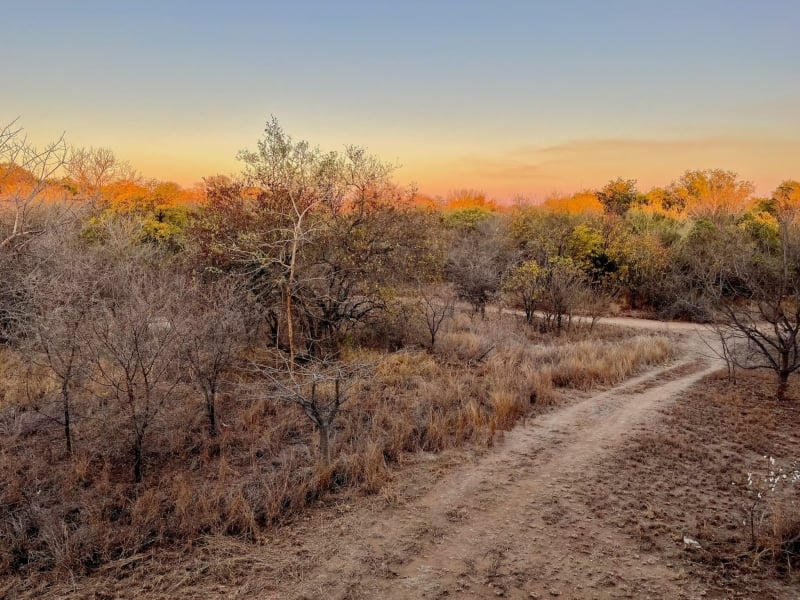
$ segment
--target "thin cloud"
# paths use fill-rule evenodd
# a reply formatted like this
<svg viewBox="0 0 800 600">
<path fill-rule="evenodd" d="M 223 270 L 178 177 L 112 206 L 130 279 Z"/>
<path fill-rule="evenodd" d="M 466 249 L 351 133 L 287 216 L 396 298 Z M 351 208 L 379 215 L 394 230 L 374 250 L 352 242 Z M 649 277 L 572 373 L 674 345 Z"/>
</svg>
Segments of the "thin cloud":
<svg viewBox="0 0 800 600">
<path fill-rule="evenodd" d="M 532 183 L 567 182 L 571 180 L 593 180 L 625 175 L 649 181 L 657 180 L 665 182 L 692 168 L 723 168 L 741 171 L 743 175 L 782 172 L 784 177 L 798 176 L 793 158 L 800 154 L 800 140 L 792 139 L 721 136 L 663 139 L 631 139 L 625 138 L 581 139 L 548 146 L 519 146 L 498 154 L 468 155 L 451 162 L 450 169 L 453 173 L 487 180 Z"/>
</svg>

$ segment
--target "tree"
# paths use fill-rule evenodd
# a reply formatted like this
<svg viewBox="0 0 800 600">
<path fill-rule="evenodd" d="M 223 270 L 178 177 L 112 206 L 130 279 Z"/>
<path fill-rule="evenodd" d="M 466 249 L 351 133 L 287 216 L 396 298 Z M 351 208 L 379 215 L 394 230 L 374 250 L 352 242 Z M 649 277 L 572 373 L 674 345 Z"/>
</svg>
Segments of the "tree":
<svg viewBox="0 0 800 600">
<path fill-rule="evenodd" d="M 128 163 L 119 160 L 110 149 L 101 147 L 97 148 L 72 148 L 65 163 L 65 173 L 75 186 L 77 195 L 81 198 L 89 201 L 96 202 L 100 200 L 104 188 L 113 182 L 125 180 L 135 180 L 136 176 Z"/>
<path fill-rule="evenodd" d="M 667 267 L 669 254 L 657 234 L 638 234 L 628 229 L 616 236 L 608 251 L 609 258 L 614 261 L 616 269 L 613 275 L 617 282 L 627 293 L 629 306 L 633 309 L 652 301 L 657 291 L 660 287 L 663 274 Z"/>
<path fill-rule="evenodd" d="M 385 305 L 384 293 L 404 272 L 425 267 L 427 232 L 419 226 L 423 214 L 409 203 L 411 196 L 391 183 L 389 178 L 392 168 L 366 153 L 365 149 L 350 145 L 341 153 L 324 153 L 305 142 L 292 140 L 274 119 L 267 126 L 256 151 L 239 154 L 245 165 L 245 180 L 221 185 L 216 182 L 209 190 L 209 206 L 200 214 L 202 245 L 221 268 L 241 272 L 251 283 L 253 292 L 265 306 L 265 314 L 273 320 L 276 345 L 284 348 L 291 358 L 330 353 L 335 353 L 346 331 L 364 321 Z"/>
<path fill-rule="evenodd" d="M 39 258 L 29 249 L 36 238 L 49 231 L 56 230 L 75 220 L 75 207 L 64 202 L 64 191 L 54 180 L 61 170 L 66 160 L 68 149 L 63 136 L 41 148 L 37 148 L 30 144 L 22 129 L 14 122 L 0 127 L 0 339 L 10 340 L 16 336 L 27 311 L 23 280 L 34 268 Z"/>
<path fill-rule="evenodd" d="M 32 363 L 45 367 L 58 384 L 57 394 L 60 416 L 44 413 L 63 427 L 67 454 L 73 454 L 74 395 L 87 375 L 88 361 L 87 351 L 84 343 L 88 319 L 99 299 L 99 294 L 104 282 L 104 268 L 93 259 L 93 255 L 79 246 L 75 230 L 61 235 L 51 235 L 43 239 L 47 244 L 50 256 L 25 277 L 24 287 L 30 313 L 27 320 L 28 326 L 21 339 Z"/>
<path fill-rule="evenodd" d="M 35 223 L 34 213 L 47 189 L 51 184 L 51 178 L 59 172 L 66 163 L 68 154 L 68 148 L 63 135 L 55 141 L 49 143 L 38 149 L 29 143 L 22 130 L 13 122 L 0 128 L 0 251 L 7 250 L 23 244 L 33 236 L 42 232 L 44 227 Z"/>
<path fill-rule="evenodd" d="M 115 264 L 114 280 L 116 284 L 108 290 L 109 294 L 90 314 L 85 341 L 90 363 L 89 376 L 102 400 L 112 402 L 112 407 L 126 420 L 132 454 L 132 467 L 134 482 L 139 483 L 143 479 L 147 434 L 160 415 L 161 411 L 176 397 L 181 381 L 180 343 L 178 318 L 182 313 L 179 294 L 180 282 L 173 279 L 169 280 L 153 266 L 158 264 L 158 257 L 151 253 L 144 264 L 132 260 Z"/>
<path fill-rule="evenodd" d="M 755 189 L 751 182 L 741 181 L 735 172 L 718 169 L 707 170 L 689 170 L 673 185 L 670 193 L 672 197 L 669 201 L 669 205 L 683 209 L 690 216 L 696 218 L 709 218 L 712 222 L 719 223 L 740 212 L 744 207 Z"/>
<path fill-rule="evenodd" d="M 581 221 L 581 216 L 566 212 L 535 207 L 526 207 L 515 212 L 508 227 L 511 240 L 523 258 L 533 260 L 540 264 L 544 264 L 550 256 L 569 256 L 573 245 L 574 231 Z"/>
<path fill-rule="evenodd" d="M 535 311 L 543 291 L 542 286 L 543 275 L 542 270 L 536 262 L 531 260 L 522 263 L 513 268 L 504 282 L 503 291 L 514 299 L 517 305 L 521 306 L 525 314 L 526 323 L 532 324 L 535 316 Z"/>
<path fill-rule="evenodd" d="M 331 435 L 334 422 L 343 404 L 349 399 L 351 390 L 360 377 L 369 367 L 363 364 L 353 365 L 344 363 L 336 359 L 326 358 L 314 359 L 304 365 L 272 364 L 254 364 L 255 370 L 263 376 L 268 383 L 266 394 L 273 398 L 299 406 L 316 429 L 319 437 L 319 464 L 325 468 L 331 463 Z"/>
<path fill-rule="evenodd" d="M 244 329 L 245 321 L 242 314 L 246 309 L 246 301 L 235 280 L 226 278 L 203 285 L 195 280 L 186 292 L 185 316 L 180 323 L 181 345 L 184 360 L 192 375 L 192 383 L 203 395 L 209 435 L 214 438 L 217 434 L 217 396 L 225 382 L 225 375 L 232 365 L 246 338 Z"/>
<path fill-rule="evenodd" d="M 448 253 L 448 258 L 445 268 L 446 277 L 454 286 L 458 297 L 471 305 L 475 313 L 485 316 L 486 305 L 500 294 L 503 273 L 507 270 L 512 258 L 507 229 L 507 223 L 497 215 L 484 222 L 474 230 L 464 232 L 461 239 L 452 243 Z"/>
<path fill-rule="evenodd" d="M 489 248 L 481 247 L 476 244 L 466 241 L 452 250 L 447 267 L 448 279 L 454 284 L 459 298 L 467 302 L 472 306 L 473 312 L 485 317 L 486 305 L 497 296 L 500 290 L 502 267 L 498 264 L 497 255 Z"/>
<path fill-rule="evenodd" d="M 429 349 L 433 352 L 438 333 L 444 323 L 453 316 L 455 305 L 455 296 L 449 286 L 432 284 L 427 286 L 420 285 L 417 290 L 418 302 L 425 320 L 430 342 Z"/>
<path fill-rule="evenodd" d="M 339 158 L 333 153 L 325 154 L 305 141 L 296 142 L 284 132 L 274 117 L 265 127 L 264 136 L 257 144 L 257 151 L 242 151 L 238 157 L 246 164 L 246 175 L 249 182 L 258 188 L 261 202 L 274 216 L 274 227 L 268 239 L 251 250 L 250 260 L 259 263 L 269 263 L 277 268 L 285 315 L 290 369 L 296 353 L 294 300 L 296 296 L 298 261 L 301 250 L 311 241 L 318 230 L 312 221 L 313 212 L 326 204 L 333 209 L 339 209 L 344 196 L 335 168 Z"/>
<path fill-rule="evenodd" d="M 555 322 L 557 336 L 562 333 L 564 316 L 570 323 L 574 309 L 581 304 L 588 291 L 585 274 L 577 264 L 569 257 L 552 257 L 542 269 L 542 274 L 539 279 L 541 286 L 541 298 L 540 305 L 545 314 L 545 322 L 548 328 Z"/>
<path fill-rule="evenodd" d="M 717 324 L 727 341 L 727 346 L 733 348 L 733 359 L 737 367 L 748 369 L 771 369 L 777 376 L 776 398 L 780 401 L 785 399 L 789 377 L 800 368 L 800 227 L 795 193 L 799 188 L 791 182 L 785 182 L 774 193 L 780 230 L 780 246 L 775 252 L 755 244 L 741 244 L 724 259 L 719 277 L 720 283 L 713 288 L 717 302 Z"/>
<path fill-rule="evenodd" d="M 603 206 L 606 213 L 621 216 L 625 214 L 629 209 L 646 201 L 646 198 L 636 190 L 636 179 L 626 180 L 620 177 L 607 183 L 601 190 L 596 193 L 597 198 Z"/>
</svg>

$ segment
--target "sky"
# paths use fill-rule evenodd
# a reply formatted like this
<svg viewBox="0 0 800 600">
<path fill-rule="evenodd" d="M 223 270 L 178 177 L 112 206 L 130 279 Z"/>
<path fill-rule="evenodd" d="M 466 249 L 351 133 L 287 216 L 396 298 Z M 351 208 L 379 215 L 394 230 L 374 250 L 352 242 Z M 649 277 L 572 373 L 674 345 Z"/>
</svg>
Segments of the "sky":
<svg viewBox="0 0 800 600">
<path fill-rule="evenodd" d="M 289 134 L 331 151 L 354 143 L 398 167 L 394 178 L 401 184 L 415 183 L 422 192 L 444 196 L 456 189 L 473 188 L 502 201 L 522 196 L 532 199 L 599 186 L 616 177 L 636 178 L 642 191 L 675 180 L 687 169 L 721 168 L 736 171 L 766 196 L 784 179 L 800 177 L 800 0 L 700 0 L 402 1 L 136 1 L 41 0 L 31 3 L 0 0 L 4 25 L 0 125 L 17 117 L 33 141 L 43 142 L 64 133 L 73 145 L 109 147 L 146 176 L 190 185 L 209 175 L 238 173 L 237 151 L 255 147 L 267 120 L 274 115 Z"/>
</svg>

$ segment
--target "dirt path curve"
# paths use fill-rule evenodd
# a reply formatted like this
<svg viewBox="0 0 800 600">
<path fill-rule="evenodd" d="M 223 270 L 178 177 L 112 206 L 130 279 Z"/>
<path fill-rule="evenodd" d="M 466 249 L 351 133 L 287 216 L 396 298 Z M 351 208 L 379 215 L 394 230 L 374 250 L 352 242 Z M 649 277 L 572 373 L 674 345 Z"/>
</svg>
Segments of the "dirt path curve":
<svg viewBox="0 0 800 600">
<path fill-rule="evenodd" d="M 495 597 L 522 598 L 664 598 L 695 597 L 699 593 L 676 566 L 659 562 L 658 557 L 641 554 L 633 537 L 612 523 L 608 515 L 593 515 L 586 500 L 593 494 L 593 466 L 606 458 L 631 431 L 648 427 L 658 412 L 699 379 L 721 366 L 696 331 L 699 326 L 628 319 L 607 319 L 606 323 L 684 333 L 680 361 L 644 374 L 606 391 L 585 396 L 568 406 L 515 427 L 496 448 L 474 462 L 454 469 L 422 496 L 403 506 L 344 516 L 314 537 L 298 540 L 316 560 L 298 577 L 286 578 L 274 598 L 472 598 Z"/>
</svg>

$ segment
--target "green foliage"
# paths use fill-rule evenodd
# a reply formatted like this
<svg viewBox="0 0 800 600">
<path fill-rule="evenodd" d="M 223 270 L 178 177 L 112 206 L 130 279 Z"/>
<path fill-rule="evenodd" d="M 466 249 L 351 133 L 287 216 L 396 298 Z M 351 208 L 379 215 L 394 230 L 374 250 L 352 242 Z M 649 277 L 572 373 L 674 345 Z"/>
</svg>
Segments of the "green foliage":
<svg viewBox="0 0 800 600">
<path fill-rule="evenodd" d="M 528 258 L 532 258 L 543 264 L 550 256 L 564 256 L 569 254 L 571 244 L 590 243 L 590 240 L 582 239 L 573 240 L 575 228 L 582 223 L 585 218 L 579 215 L 531 207 L 516 211 L 512 216 L 509 226 L 509 231 L 512 243 Z M 583 237 L 590 237 L 588 228 Z"/>
<path fill-rule="evenodd" d="M 604 208 L 604 211 L 608 214 L 624 215 L 631 207 L 643 204 L 647 202 L 647 198 L 639 193 L 636 188 L 636 179 L 626 180 L 621 177 L 611 181 L 595 194 Z"/>
<path fill-rule="evenodd" d="M 145 243 L 155 244 L 175 251 L 180 250 L 184 244 L 184 232 L 189 220 L 189 210 L 184 206 L 157 206 L 155 210 L 142 218 L 140 240 Z"/>
<path fill-rule="evenodd" d="M 599 255 L 602 251 L 604 241 L 602 232 L 590 224 L 586 223 L 581 223 L 575 227 L 568 242 L 568 255 L 577 263 L 588 267 L 592 262 L 593 257 Z"/>
<path fill-rule="evenodd" d="M 635 208 L 628 211 L 625 216 L 625 220 L 635 235 L 654 235 L 658 236 L 663 244 L 668 247 L 677 243 L 683 236 L 686 229 L 686 222 L 682 221 L 671 215 L 646 209 Z"/>
<path fill-rule="evenodd" d="M 746 213 L 739 221 L 738 224 L 739 228 L 746 232 L 754 242 L 756 242 L 762 249 L 774 251 L 778 249 L 780 244 L 780 232 L 778 220 L 773 213 L 766 211 L 754 211 Z"/>
<path fill-rule="evenodd" d="M 493 212 L 489 208 L 482 206 L 474 206 L 446 212 L 443 218 L 446 225 L 450 228 L 462 231 L 475 231 L 480 225 L 488 220 L 493 216 Z"/>
<path fill-rule="evenodd" d="M 543 273 L 541 268 L 536 262 L 531 260 L 523 263 L 513 268 L 508 275 L 503 285 L 503 292 L 515 299 L 524 311 L 528 324 L 533 321 L 535 306 L 542 292 Z"/>
<path fill-rule="evenodd" d="M 653 290 L 657 286 L 667 267 L 669 255 L 660 238 L 654 234 L 637 235 L 629 231 L 618 237 L 609 250 L 609 255 L 618 267 L 614 276 L 627 292 L 631 308 L 636 308 L 641 301 L 647 301 L 652 295 Z"/>
<path fill-rule="evenodd" d="M 93 216 L 87 219 L 82 228 L 80 234 L 81 239 L 91 244 L 98 243 L 102 243 L 105 239 L 105 232 L 104 221 L 109 217 L 102 215 L 98 216 Z"/>
<path fill-rule="evenodd" d="M 112 209 L 106 209 L 100 214 L 87 219 L 81 231 L 81 238 L 85 241 L 91 243 L 104 243 L 108 241 L 109 226 L 115 223 L 127 223 L 128 234 L 135 243 L 153 245 L 174 252 L 180 252 L 185 246 L 185 231 L 190 219 L 190 211 L 186 206 L 177 205 L 175 206 L 160 206 L 143 214 L 129 213 L 125 214 Z"/>
</svg>

